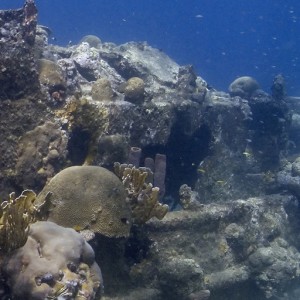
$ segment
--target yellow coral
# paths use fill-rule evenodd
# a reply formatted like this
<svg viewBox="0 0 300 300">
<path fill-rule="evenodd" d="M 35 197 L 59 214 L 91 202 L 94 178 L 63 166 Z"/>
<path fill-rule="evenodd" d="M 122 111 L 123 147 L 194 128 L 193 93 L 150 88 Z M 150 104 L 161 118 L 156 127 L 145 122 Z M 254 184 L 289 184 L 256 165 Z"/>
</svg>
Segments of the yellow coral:
<svg viewBox="0 0 300 300">
<path fill-rule="evenodd" d="M 132 213 L 133 221 L 136 224 L 142 224 L 154 217 L 161 219 L 165 216 L 168 211 L 168 205 L 164 205 L 159 202 L 159 187 L 153 187 L 151 183 L 146 182 L 148 176 L 151 171 L 145 168 L 137 168 L 132 165 L 121 164 L 119 163 L 115 163 L 114 168 L 117 175 L 122 181 L 124 186 L 127 193 L 127 199 L 130 205 Z"/>
<path fill-rule="evenodd" d="M 39 220 L 45 219 L 47 217 L 47 213 L 50 208 L 51 204 L 49 197 L 46 197 L 44 202 L 38 206 L 34 204 L 36 199 L 36 195 L 33 191 L 29 190 L 25 190 L 19 197 L 15 198 L 15 193 L 10 193 L 8 201 L 1 202 L 0 209 L 0 252 L 5 253 L 11 252 L 11 251 L 23 246 L 26 242 L 28 234 L 29 225 Z"/>
</svg>

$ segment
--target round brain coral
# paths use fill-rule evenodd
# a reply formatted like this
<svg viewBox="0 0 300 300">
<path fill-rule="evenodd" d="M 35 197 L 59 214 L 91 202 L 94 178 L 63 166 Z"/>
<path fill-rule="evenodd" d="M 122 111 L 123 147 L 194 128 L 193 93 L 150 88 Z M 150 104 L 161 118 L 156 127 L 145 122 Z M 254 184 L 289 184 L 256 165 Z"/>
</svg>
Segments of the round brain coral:
<svg viewBox="0 0 300 300">
<path fill-rule="evenodd" d="M 249 99 L 254 92 L 260 88 L 260 87 L 257 81 L 253 78 L 249 76 L 243 76 L 236 79 L 230 84 L 229 88 L 229 92 L 232 97 L 237 96 L 247 99 Z"/>
<path fill-rule="evenodd" d="M 88 229 L 94 232 L 110 237 L 125 237 L 129 235 L 131 223 L 131 212 L 126 200 L 126 194 L 122 183 L 117 176 L 105 168 L 94 166 L 73 166 L 63 170 L 53 177 L 38 196 L 37 203 L 44 201 L 47 194 L 52 192 L 51 201 L 55 206 L 50 212 L 48 220 L 65 227 L 70 227 L 76 230 L 81 230 Z"/>
<path fill-rule="evenodd" d="M 127 81 L 124 89 L 125 99 L 129 101 L 130 102 L 137 104 L 143 102 L 145 94 L 145 85 L 144 80 L 138 77 L 132 77 Z"/>
<path fill-rule="evenodd" d="M 93 249 L 83 238 L 80 234 L 69 228 L 65 228 L 51 222 L 43 221 L 34 223 L 30 226 L 28 239 L 25 245 L 5 257 L 2 271 L 4 272 L 5 278 L 11 291 L 12 299 L 34 300 L 55 299 L 87 299 L 91 300 L 96 299 L 100 299 L 103 288 L 103 282 L 101 272 L 99 267 L 95 261 L 95 257 Z"/>
</svg>

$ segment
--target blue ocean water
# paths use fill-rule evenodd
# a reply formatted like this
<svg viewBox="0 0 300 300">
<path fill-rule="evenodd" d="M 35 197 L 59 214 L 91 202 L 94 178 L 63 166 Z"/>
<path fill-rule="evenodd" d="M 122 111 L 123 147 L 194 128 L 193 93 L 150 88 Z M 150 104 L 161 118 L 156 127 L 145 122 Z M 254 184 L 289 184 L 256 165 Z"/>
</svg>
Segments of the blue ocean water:
<svg viewBox="0 0 300 300">
<path fill-rule="evenodd" d="M 70 43 L 77 43 L 84 35 L 91 34 L 97 35 L 105 42 L 124 43 L 128 41 L 146 41 L 151 45 L 162 50 L 181 65 L 190 64 L 194 65 L 196 72 L 212 86 L 219 90 L 226 91 L 228 86 L 236 77 L 247 75 L 255 77 L 264 89 L 268 92 L 274 76 L 280 73 L 285 76 L 289 95 L 300 96 L 300 1 L 296 0 L 166 0 L 80 0 L 35 0 L 39 10 L 39 23 L 50 27 L 54 33 L 55 43 L 64 46 Z M 17 0 L 1 0 L 0 9 L 7 9 L 21 7 L 25 1 Z"/>
</svg>

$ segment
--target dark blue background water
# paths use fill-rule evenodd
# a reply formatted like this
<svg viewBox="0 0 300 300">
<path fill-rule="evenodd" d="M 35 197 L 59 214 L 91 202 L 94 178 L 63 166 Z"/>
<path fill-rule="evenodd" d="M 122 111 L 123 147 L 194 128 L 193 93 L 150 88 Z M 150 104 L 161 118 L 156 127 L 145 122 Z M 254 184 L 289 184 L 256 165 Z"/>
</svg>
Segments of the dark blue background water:
<svg viewBox="0 0 300 300">
<path fill-rule="evenodd" d="M 281 73 L 286 77 L 289 95 L 300 95 L 300 0 L 294 0 L 36 0 L 39 11 L 39 23 L 49 26 L 53 31 L 56 39 L 55 43 L 62 45 L 67 45 L 69 41 L 76 44 L 85 34 L 95 34 L 106 42 L 110 41 L 118 44 L 130 41 L 146 41 L 151 45 L 161 49 L 180 64 L 193 64 L 197 72 L 201 76 L 211 85 L 220 90 L 226 90 L 231 81 L 239 76 L 248 75 L 255 77 L 260 83 L 264 89 L 268 91 L 273 78 L 276 74 Z M 0 0 L 0 9 L 21 7 L 25 1 L 17 0 Z"/>
</svg>

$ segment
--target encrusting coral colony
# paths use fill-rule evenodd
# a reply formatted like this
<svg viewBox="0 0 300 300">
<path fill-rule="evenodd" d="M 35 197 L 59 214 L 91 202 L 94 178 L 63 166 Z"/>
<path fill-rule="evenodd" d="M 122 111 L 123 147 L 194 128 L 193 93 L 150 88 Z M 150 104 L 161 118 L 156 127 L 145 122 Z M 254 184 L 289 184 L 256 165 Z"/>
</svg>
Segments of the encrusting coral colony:
<svg viewBox="0 0 300 300">
<path fill-rule="evenodd" d="M 254 78 L 243 76 L 230 83 L 228 93 L 215 90 L 195 73 L 192 66 L 180 66 L 161 51 L 143 43 L 130 42 L 120 45 L 104 42 L 92 35 L 84 36 L 79 44 L 64 47 L 48 44 L 51 29 L 37 24 L 37 10 L 33 0 L 27 0 L 21 9 L 0 12 L 0 195 L 3 200 L 0 205 L 0 300 L 27 300 L 63 299 L 90 300 L 163 300 L 167 299 L 232 300 L 299 299 L 300 267 L 299 211 L 300 181 L 300 148 L 300 108 L 298 102 L 286 95 L 283 75 L 275 76 L 270 95 L 262 90 Z"/>
</svg>

